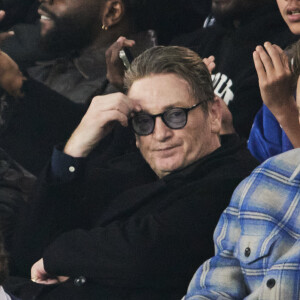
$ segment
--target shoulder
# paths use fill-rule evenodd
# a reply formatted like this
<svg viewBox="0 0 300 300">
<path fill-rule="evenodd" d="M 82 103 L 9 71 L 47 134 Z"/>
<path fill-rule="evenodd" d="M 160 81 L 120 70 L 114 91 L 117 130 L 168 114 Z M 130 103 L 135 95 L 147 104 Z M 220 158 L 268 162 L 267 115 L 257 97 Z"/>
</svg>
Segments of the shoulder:
<svg viewBox="0 0 300 300">
<path fill-rule="evenodd" d="M 278 176 L 282 176 L 284 178 L 288 181 L 291 182 L 296 179 L 300 180 L 300 148 L 298 148 L 283 153 L 273 157 L 267 160 L 256 169 L 259 169 L 255 172 L 273 172 L 274 174 L 278 174 Z"/>
<path fill-rule="evenodd" d="M 266 180 L 280 180 L 286 183 L 292 184 L 295 180 L 299 185 L 300 183 L 300 147 L 283 153 L 270 158 L 264 162 L 256 168 L 254 170 L 249 177 L 244 180 L 247 182 L 256 182 L 256 184 L 263 182 Z"/>
<path fill-rule="evenodd" d="M 239 208 L 240 211 L 249 210 L 257 211 L 261 212 L 265 210 L 268 214 L 272 210 L 288 205 L 299 191 L 300 183 L 300 149 L 295 149 L 273 157 L 267 160 L 256 168 L 246 179 L 242 181 L 234 193 L 231 201 L 231 205 Z"/>
</svg>

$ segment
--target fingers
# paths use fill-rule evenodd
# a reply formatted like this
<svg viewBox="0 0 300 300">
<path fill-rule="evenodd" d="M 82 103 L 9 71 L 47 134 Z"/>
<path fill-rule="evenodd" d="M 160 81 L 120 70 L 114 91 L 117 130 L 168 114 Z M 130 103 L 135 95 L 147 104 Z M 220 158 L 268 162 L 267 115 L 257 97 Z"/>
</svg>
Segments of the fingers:
<svg viewBox="0 0 300 300">
<path fill-rule="evenodd" d="M 282 64 L 286 69 L 286 70 L 290 70 L 289 67 L 289 60 L 287 55 L 282 48 L 275 44 L 273 44 L 273 47 L 278 51 Z"/>
<path fill-rule="evenodd" d="M 14 35 L 15 34 L 14 31 L 7 31 L 9 32 L 4 32 L 0 33 L 0 43 L 10 37 Z"/>
<path fill-rule="evenodd" d="M 57 276 L 57 279 L 59 283 L 62 283 L 70 279 L 68 278 L 70 277 L 64 276 Z"/>
<path fill-rule="evenodd" d="M 102 96 L 98 96 L 94 97 L 88 110 L 86 114 L 90 119 L 94 117 L 98 122 L 104 124 L 110 121 L 109 114 L 114 116 L 118 113 L 124 115 L 124 118 L 129 118 L 130 114 L 133 109 L 133 105 L 131 100 L 125 95 L 121 93 L 115 93 L 110 95 Z M 111 121 L 115 121 L 114 117 Z"/>
<path fill-rule="evenodd" d="M 122 126 L 127 127 L 128 125 L 128 117 L 123 113 L 119 111 L 113 110 L 106 112 L 104 117 L 102 119 L 102 126 L 101 126 L 104 130 L 111 129 L 110 127 L 116 122 L 120 123 Z"/>
<path fill-rule="evenodd" d="M 0 10 L 0 22 L 4 19 L 5 15 L 5 11 L 4 10 Z"/>
<path fill-rule="evenodd" d="M 273 46 L 276 50 L 277 48 L 277 50 L 280 54 L 284 54 L 284 52 L 282 48 L 275 44 L 273 44 Z"/>
<path fill-rule="evenodd" d="M 253 54 L 253 59 L 254 63 L 257 73 L 259 81 L 259 85 L 262 99 L 264 103 L 271 111 L 275 116 L 278 112 L 280 113 L 281 108 L 284 103 L 289 100 L 293 93 L 292 79 L 291 72 L 288 66 L 288 62 L 287 58 L 285 54 L 281 48 L 268 42 L 264 44 L 265 49 L 261 46 L 257 46 Z"/>
<path fill-rule="evenodd" d="M 125 47 L 130 47 L 134 46 L 135 42 L 134 40 L 130 40 L 125 38 L 126 37 L 120 36 L 117 41 L 110 46 L 106 52 L 106 59 L 110 62 L 114 63 L 115 61 L 119 60 L 119 51 L 123 49 Z"/>
<path fill-rule="evenodd" d="M 93 114 L 98 114 L 110 111 L 119 111 L 128 117 L 133 109 L 133 105 L 131 100 L 125 95 L 121 93 L 114 93 L 109 95 L 103 96 L 98 96 L 94 97 L 89 108 L 89 112 L 91 110 L 95 113 Z"/>
<path fill-rule="evenodd" d="M 107 127 L 113 122 L 119 122 L 123 126 L 128 126 L 128 119 L 133 109 L 132 102 L 128 98 L 128 97 L 121 93 L 117 93 L 104 96 L 98 96 L 93 99 L 89 108 L 86 114 L 82 120 L 84 124 L 91 124 L 97 128 L 106 128 L 105 133 L 106 135 Z"/>
<path fill-rule="evenodd" d="M 205 58 L 204 57 L 203 61 L 208 69 L 211 74 L 212 72 L 216 66 L 214 60 L 215 62 L 215 57 L 213 56 L 209 56 L 211 57 Z"/>
<path fill-rule="evenodd" d="M 43 259 L 41 259 L 38 261 L 32 266 L 31 271 L 31 281 L 32 281 L 39 284 L 44 284 L 48 285 L 60 283 L 65 281 L 69 279 L 69 277 L 63 276 L 53 277 L 51 276 L 45 271 L 44 266 Z"/>
<path fill-rule="evenodd" d="M 135 43 L 135 41 L 126 39 L 127 38 L 120 36 L 117 41 L 110 46 L 105 53 L 106 62 L 107 70 L 107 75 L 106 75 L 109 82 L 122 91 L 123 87 L 124 66 L 119 56 L 119 52 L 125 47 L 132 47 Z"/>
<path fill-rule="evenodd" d="M 259 81 L 265 81 L 267 77 L 267 75 L 262 61 L 258 52 L 256 51 L 254 51 L 253 54 L 253 59 L 255 67 L 258 77 Z"/>
<path fill-rule="evenodd" d="M 282 57 L 284 54 L 284 52 L 278 46 L 276 47 L 275 45 L 271 45 L 271 43 L 267 42 L 264 44 L 270 58 L 271 58 L 274 68 L 278 71 L 282 71 L 285 66 L 283 63 Z"/>
<path fill-rule="evenodd" d="M 41 259 L 38 261 L 32 266 L 31 271 L 31 280 L 34 282 L 44 284 L 50 284 L 57 283 L 57 279 L 50 278 L 49 273 L 48 275 L 44 268 L 43 259 Z"/>
<path fill-rule="evenodd" d="M 287 64 L 287 58 L 283 51 L 279 46 L 266 42 L 264 45 L 265 49 L 261 46 L 257 46 L 255 51 L 254 52 L 253 56 L 254 62 L 256 69 L 260 74 L 257 74 L 263 76 L 263 73 L 266 73 L 267 76 L 271 76 L 275 73 L 280 74 L 278 75 L 285 73 L 287 70 L 288 65 Z M 262 72 L 262 68 L 260 67 L 263 67 L 265 72 Z"/>
<path fill-rule="evenodd" d="M 10 31 L 6 32 L 0 33 L 0 43 L 9 37 L 10 37 L 14 35 L 14 31 Z M 4 19 L 5 15 L 5 11 L 4 10 L 0 10 L 0 22 Z"/>
<path fill-rule="evenodd" d="M 105 136 L 110 133 L 114 126 L 117 122 L 124 126 L 128 126 L 128 119 L 133 107 L 129 98 L 125 95 L 121 93 L 116 93 L 103 96 L 98 96 L 93 99 L 87 112 L 65 146 L 64 151 L 67 154 L 74 157 L 86 157 Z"/>
<path fill-rule="evenodd" d="M 60 283 L 60 281 L 58 279 L 54 278 L 31 278 L 31 281 L 36 282 L 34 283 L 41 284 L 50 285 Z"/>
<path fill-rule="evenodd" d="M 261 46 L 257 46 L 256 49 L 256 53 L 257 53 L 262 64 L 267 74 L 272 74 L 274 72 L 274 68 L 273 63 L 270 56 L 268 54 L 265 49 Z"/>
<path fill-rule="evenodd" d="M 122 37 L 119 37 L 117 41 L 116 40 L 117 45 L 120 49 L 121 51 L 121 48 L 126 47 L 133 47 L 135 45 L 135 41 L 134 40 L 130 40 L 125 37 L 121 36 Z"/>
</svg>

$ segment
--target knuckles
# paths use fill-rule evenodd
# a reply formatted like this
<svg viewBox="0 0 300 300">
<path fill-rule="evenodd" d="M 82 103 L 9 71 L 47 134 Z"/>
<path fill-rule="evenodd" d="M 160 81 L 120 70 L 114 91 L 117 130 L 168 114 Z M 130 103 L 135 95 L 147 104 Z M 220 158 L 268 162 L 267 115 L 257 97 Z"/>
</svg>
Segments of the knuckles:
<svg viewBox="0 0 300 300">
<path fill-rule="evenodd" d="M 93 98 L 90 105 L 89 110 L 96 110 L 94 111 L 103 110 L 119 110 L 119 112 L 121 107 L 126 101 L 127 103 L 127 98 L 124 94 L 120 92 L 117 92 L 112 94 L 101 96 L 97 96 Z"/>
</svg>

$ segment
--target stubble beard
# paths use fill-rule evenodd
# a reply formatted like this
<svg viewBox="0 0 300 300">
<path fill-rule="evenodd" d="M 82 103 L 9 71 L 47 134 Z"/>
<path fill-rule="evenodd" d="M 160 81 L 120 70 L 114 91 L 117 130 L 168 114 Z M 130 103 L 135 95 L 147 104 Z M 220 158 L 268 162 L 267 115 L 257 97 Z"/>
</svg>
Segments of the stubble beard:
<svg viewBox="0 0 300 300">
<path fill-rule="evenodd" d="M 53 28 L 40 37 L 40 48 L 43 50 L 53 54 L 60 55 L 64 55 L 71 52 L 79 51 L 87 47 L 91 44 L 95 38 L 95 33 L 93 33 L 92 19 L 80 20 L 80 22 L 76 22 L 75 18 L 70 16 L 66 17 L 61 18 L 53 18 L 54 25 Z"/>
</svg>

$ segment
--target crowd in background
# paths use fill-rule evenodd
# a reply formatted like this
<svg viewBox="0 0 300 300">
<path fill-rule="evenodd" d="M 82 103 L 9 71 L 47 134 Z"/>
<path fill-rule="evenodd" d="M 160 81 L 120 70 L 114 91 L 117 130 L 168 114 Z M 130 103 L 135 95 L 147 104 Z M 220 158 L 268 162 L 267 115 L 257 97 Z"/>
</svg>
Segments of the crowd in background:
<svg viewBox="0 0 300 300">
<path fill-rule="evenodd" d="M 299 77 L 300 73 L 300 4 L 295 0 L 188 0 L 0 0 L 0 230 L 3 240 L 0 249 L 0 283 L 5 286 L 0 291 L 6 299 L 154 299 L 263 299 L 298 299 L 300 295 L 299 283 L 300 209 L 300 117 Z"/>
</svg>

